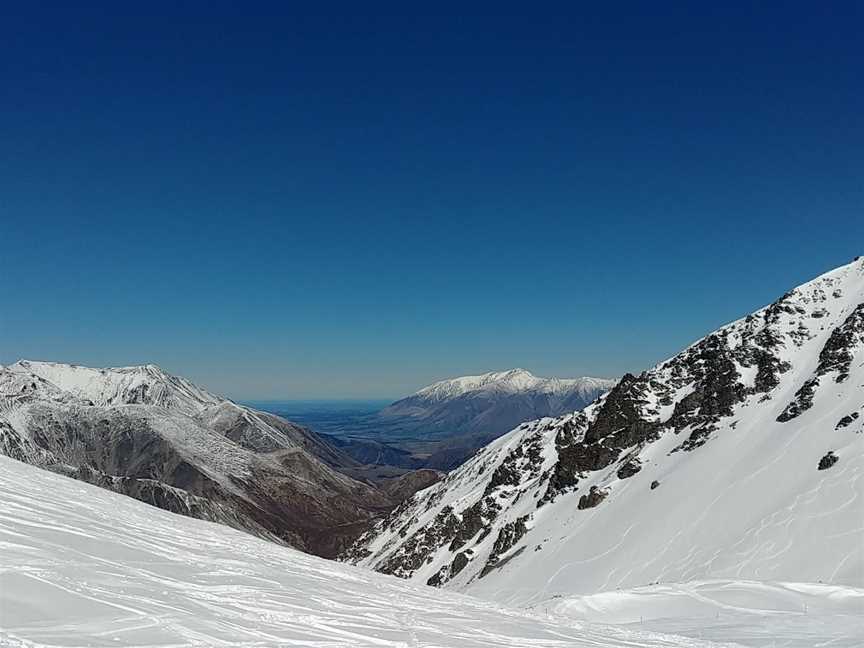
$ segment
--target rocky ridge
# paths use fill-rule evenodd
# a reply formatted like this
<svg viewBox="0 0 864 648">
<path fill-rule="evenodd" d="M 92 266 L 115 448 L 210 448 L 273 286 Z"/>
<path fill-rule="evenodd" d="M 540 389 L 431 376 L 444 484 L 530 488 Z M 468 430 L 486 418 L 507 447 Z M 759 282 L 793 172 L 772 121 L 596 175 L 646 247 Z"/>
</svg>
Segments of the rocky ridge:
<svg viewBox="0 0 864 648">
<path fill-rule="evenodd" d="M 415 495 L 360 539 L 343 558 L 384 572 L 439 586 L 494 592 L 496 597 L 517 596 L 522 583 L 535 581 L 536 597 L 553 587 L 571 591 L 592 591 L 696 573 L 719 575 L 731 570 L 778 573 L 798 569 L 794 558 L 815 549 L 818 541 L 847 547 L 849 538 L 826 540 L 811 526 L 795 535 L 777 528 L 776 544 L 790 543 L 779 560 L 756 543 L 746 564 L 738 564 L 731 546 L 747 547 L 754 542 L 752 525 L 766 524 L 789 510 L 809 510 L 816 500 L 803 496 L 842 466 L 838 491 L 864 475 L 860 411 L 864 408 L 864 261 L 859 259 L 788 292 L 772 304 L 714 332 L 646 372 L 625 375 L 610 391 L 582 411 L 525 423 L 484 449 L 440 483 Z M 835 574 L 851 574 L 864 561 L 861 550 L 852 548 Z M 718 509 L 715 524 L 692 530 L 687 515 L 705 517 L 705 510 Z M 638 565 L 615 578 L 618 564 Z"/>
</svg>

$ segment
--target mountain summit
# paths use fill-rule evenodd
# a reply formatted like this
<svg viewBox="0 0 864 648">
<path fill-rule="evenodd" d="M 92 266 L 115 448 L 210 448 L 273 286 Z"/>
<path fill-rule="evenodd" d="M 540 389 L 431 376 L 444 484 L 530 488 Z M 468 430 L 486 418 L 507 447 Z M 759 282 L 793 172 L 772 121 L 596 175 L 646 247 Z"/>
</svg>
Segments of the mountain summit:
<svg viewBox="0 0 864 648">
<path fill-rule="evenodd" d="M 859 525 L 864 516 L 860 487 L 864 468 L 864 262 L 860 258 L 788 292 L 775 302 L 702 338 L 675 356 L 638 375 L 627 374 L 611 390 L 582 411 L 525 423 L 487 446 L 440 483 L 414 495 L 356 543 L 347 559 L 386 573 L 522 605 L 568 596 L 704 578 L 805 581 L 858 585 L 864 564 Z"/>
<path fill-rule="evenodd" d="M 390 436 L 409 436 L 426 441 L 442 440 L 441 447 L 426 461 L 428 466 L 446 469 L 455 467 L 474 451 L 525 421 L 579 410 L 616 384 L 615 380 L 588 377 L 567 379 L 537 377 L 526 370 L 518 369 L 454 378 L 434 383 L 407 397 L 393 403 L 378 414 L 377 419 Z"/>
<path fill-rule="evenodd" d="M 497 392 L 509 394 L 520 393 L 530 393 L 552 395 L 564 398 L 577 394 L 585 396 L 598 389 L 608 389 L 615 384 L 615 380 L 585 377 L 572 379 L 544 378 L 538 377 L 521 367 L 506 371 L 492 372 L 474 376 L 466 376 L 439 381 L 420 390 L 414 394 L 393 404 L 390 408 L 398 410 L 408 401 L 417 402 L 436 403 L 461 396 L 466 393 Z"/>
</svg>

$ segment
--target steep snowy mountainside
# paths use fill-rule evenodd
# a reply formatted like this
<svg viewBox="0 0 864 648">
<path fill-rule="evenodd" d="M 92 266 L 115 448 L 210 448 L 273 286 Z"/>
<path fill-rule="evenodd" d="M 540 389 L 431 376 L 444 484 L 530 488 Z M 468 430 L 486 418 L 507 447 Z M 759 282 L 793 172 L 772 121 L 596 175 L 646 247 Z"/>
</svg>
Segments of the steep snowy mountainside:
<svg viewBox="0 0 864 648">
<path fill-rule="evenodd" d="M 512 610 L 491 603 L 426 588 L 301 553 L 224 527 L 183 517 L 0 456 L 0 646 L 103 646 L 180 647 L 191 646 L 269 646 L 374 647 L 429 646 L 461 648 L 543 646 L 547 648 L 605 647 L 610 648 L 695 648 L 721 645 L 694 639 L 587 624 Z"/>
<path fill-rule="evenodd" d="M 333 555 L 396 502 L 391 495 L 340 472 L 354 465 L 354 461 L 311 431 L 274 416 L 221 399 L 184 379 L 171 376 L 152 366 L 113 369 L 97 369 L 54 363 L 23 361 L 0 369 L 0 453 L 140 499 L 171 511 L 227 524 L 273 540 L 324 555 Z"/>
<path fill-rule="evenodd" d="M 614 388 L 583 411 L 526 423 L 486 447 L 442 482 L 415 495 L 357 542 L 346 558 L 386 573 L 522 605 L 554 597 L 697 579 L 726 578 L 864 585 L 864 497 L 864 261 L 859 259 L 788 292 L 776 302 L 701 339 L 676 356 L 641 374 L 624 376 Z"/>
</svg>

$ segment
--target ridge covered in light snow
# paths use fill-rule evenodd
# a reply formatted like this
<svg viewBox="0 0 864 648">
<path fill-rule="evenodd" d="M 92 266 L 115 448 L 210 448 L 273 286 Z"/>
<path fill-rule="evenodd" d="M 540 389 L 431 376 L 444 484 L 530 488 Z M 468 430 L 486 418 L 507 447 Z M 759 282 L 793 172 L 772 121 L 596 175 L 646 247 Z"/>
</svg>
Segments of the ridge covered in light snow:
<svg viewBox="0 0 864 648">
<path fill-rule="evenodd" d="M 359 541 L 347 558 L 382 572 L 521 606 L 661 583 L 714 579 L 814 582 L 864 588 L 864 373 L 864 260 L 858 259 L 792 290 L 772 304 L 718 330 L 642 374 L 624 376 L 616 386 L 583 411 L 525 423 L 486 447 L 438 484 L 416 494 Z"/>
<path fill-rule="evenodd" d="M 183 378 L 170 375 L 154 364 L 100 369 L 62 363 L 21 360 L 6 368 L 10 372 L 37 376 L 79 399 L 90 401 L 95 405 L 107 406 L 119 404 L 151 404 L 192 414 L 199 412 L 206 407 L 226 400 L 203 389 Z"/>
<path fill-rule="evenodd" d="M 437 382 L 393 403 L 378 414 L 373 423 L 386 432 L 386 438 L 406 438 L 436 444 L 433 454 L 424 460 L 426 466 L 447 470 L 459 465 L 476 450 L 525 421 L 579 410 L 616 384 L 615 380 L 587 377 L 570 379 L 540 378 L 523 369 L 511 370 L 457 378 Z"/>
<path fill-rule="evenodd" d="M 459 377 L 440 381 L 423 388 L 407 398 L 423 399 L 431 403 L 453 398 L 470 392 L 485 391 L 509 393 L 528 392 L 557 395 L 575 393 L 589 393 L 597 389 L 610 389 L 616 381 L 610 379 L 586 377 L 569 379 L 537 377 L 525 369 L 517 368 L 505 371 L 491 372 L 479 375 Z"/>
<path fill-rule="evenodd" d="M 460 648 L 542 646 L 548 648 L 707 648 L 721 644 L 637 630 L 624 630 L 509 609 L 496 604 L 421 587 L 367 571 L 314 557 L 214 524 L 174 515 L 100 489 L 0 456 L 0 645 L 20 648 L 90 646 L 188 647 L 313 646 L 336 648 L 428 646 Z"/>
</svg>

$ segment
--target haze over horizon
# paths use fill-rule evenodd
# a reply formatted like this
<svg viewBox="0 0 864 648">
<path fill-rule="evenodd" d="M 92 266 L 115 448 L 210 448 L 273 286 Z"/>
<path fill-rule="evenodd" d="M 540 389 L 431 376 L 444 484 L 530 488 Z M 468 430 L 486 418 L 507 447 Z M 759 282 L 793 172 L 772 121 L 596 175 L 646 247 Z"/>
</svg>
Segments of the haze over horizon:
<svg viewBox="0 0 864 648">
<path fill-rule="evenodd" d="M 0 219 L 2 223 L 0 365 L 24 358 L 103 366 L 153 363 L 237 400 L 339 398 L 392 399 L 444 378 L 521 366 L 544 377 L 615 376 L 648 368 L 697 338 L 774 300 L 781 293 L 862 254 L 864 208 L 860 6 L 853 3 L 704 7 L 683 5 L 663 15 L 654 7 L 568 7 L 527 16 L 505 11 L 416 14 L 415 8 L 389 7 L 375 15 L 350 3 L 322 14 L 264 2 L 253 11 L 216 3 L 144 8 L 19 6 L 7 9 L 0 45 L 4 83 L 0 88 Z"/>
</svg>

